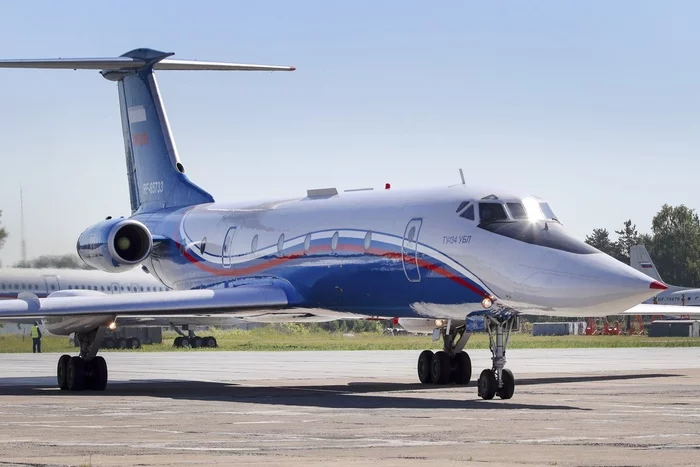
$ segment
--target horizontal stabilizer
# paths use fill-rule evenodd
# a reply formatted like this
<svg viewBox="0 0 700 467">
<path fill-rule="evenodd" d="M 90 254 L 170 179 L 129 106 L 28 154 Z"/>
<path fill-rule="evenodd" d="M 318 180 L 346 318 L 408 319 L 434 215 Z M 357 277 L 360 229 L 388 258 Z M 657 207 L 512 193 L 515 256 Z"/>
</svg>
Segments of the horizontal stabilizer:
<svg viewBox="0 0 700 467">
<path fill-rule="evenodd" d="M 66 58 L 44 59 L 18 59 L 0 60 L 0 68 L 18 68 L 92 70 L 115 71 L 137 70 L 146 66 L 148 63 L 145 59 L 126 57 L 115 57 L 111 58 Z M 151 65 L 154 70 L 161 70 L 184 71 L 191 70 L 250 71 L 294 71 L 296 67 L 286 66 L 262 65 L 190 60 L 163 59 Z"/>
</svg>

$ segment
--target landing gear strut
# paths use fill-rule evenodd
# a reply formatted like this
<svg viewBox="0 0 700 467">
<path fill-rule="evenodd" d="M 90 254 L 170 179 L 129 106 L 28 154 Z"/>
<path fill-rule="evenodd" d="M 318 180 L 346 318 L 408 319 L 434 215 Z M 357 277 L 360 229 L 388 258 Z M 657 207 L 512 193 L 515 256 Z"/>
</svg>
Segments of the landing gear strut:
<svg viewBox="0 0 700 467">
<path fill-rule="evenodd" d="M 510 399 L 513 395 L 515 387 L 515 382 L 514 377 L 511 371 L 504 368 L 506 361 L 505 354 L 510 335 L 517 319 L 517 315 L 511 312 L 501 312 L 497 314 L 484 316 L 486 328 L 489 338 L 493 364 L 491 369 L 483 369 L 478 380 L 478 395 L 486 400 L 492 399 L 497 395 L 502 399 Z"/>
<path fill-rule="evenodd" d="M 196 336 L 193 330 L 189 329 L 187 325 L 183 326 L 183 330 L 182 330 L 171 324 L 171 328 L 177 332 L 180 336 L 176 337 L 173 343 L 173 347 L 179 348 L 186 347 L 199 348 L 203 347 L 216 348 L 218 344 L 215 337 L 211 336 L 204 337 Z M 187 330 L 187 335 L 182 331 Z"/>
<path fill-rule="evenodd" d="M 60 389 L 73 391 L 86 389 L 102 391 L 106 388 L 108 377 L 107 365 L 104 358 L 96 355 L 106 330 L 103 326 L 89 332 L 81 333 L 76 333 L 75 338 L 81 347 L 79 356 L 62 355 L 59 359 L 57 367 L 57 382 Z"/>
<path fill-rule="evenodd" d="M 439 332 L 443 339 L 443 350 L 434 353 L 430 350 L 423 351 L 418 358 L 417 368 L 419 380 L 424 384 L 432 384 L 444 385 L 453 383 L 461 385 L 467 385 L 471 378 L 472 369 L 470 356 L 463 349 L 472 334 L 466 330 L 466 326 L 452 328 L 449 321 L 447 327 L 440 329 Z"/>
</svg>

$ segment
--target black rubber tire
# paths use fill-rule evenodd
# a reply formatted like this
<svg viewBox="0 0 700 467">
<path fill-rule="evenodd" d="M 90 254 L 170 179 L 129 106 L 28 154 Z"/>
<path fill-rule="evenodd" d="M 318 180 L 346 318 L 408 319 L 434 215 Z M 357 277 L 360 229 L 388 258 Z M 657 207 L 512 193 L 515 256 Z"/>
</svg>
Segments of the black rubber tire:
<svg viewBox="0 0 700 467">
<path fill-rule="evenodd" d="M 190 343 L 192 348 L 201 348 L 203 345 L 203 339 L 200 337 L 198 336 L 191 339 L 190 338 Z"/>
<path fill-rule="evenodd" d="M 515 382 L 513 374 L 510 370 L 506 369 L 502 369 L 502 380 L 503 384 L 501 388 L 497 392 L 498 396 L 502 399 L 509 399 L 513 397 L 515 386 Z"/>
<path fill-rule="evenodd" d="M 141 347 L 141 344 L 139 339 L 137 338 L 129 338 L 128 341 L 128 348 L 131 349 L 137 349 Z"/>
<path fill-rule="evenodd" d="M 79 357 L 71 357 L 67 366 L 67 390 L 76 391 L 84 389 L 86 376 L 85 367 L 85 363 L 83 359 Z"/>
<path fill-rule="evenodd" d="M 452 379 L 456 385 L 466 385 L 470 382 L 472 374 L 472 365 L 470 357 L 466 352 L 462 351 L 453 356 L 453 375 Z"/>
<path fill-rule="evenodd" d="M 173 346 L 177 348 L 181 348 L 183 345 L 183 339 L 185 339 L 181 336 L 179 336 L 174 339 Z"/>
<path fill-rule="evenodd" d="M 440 385 L 445 385 L 449 383 L 452 372 L 451 359 L 448 353 L 441 351 L 437 351 L 432 359 L 431 370 L 431 378 L 434 383 Z"/>
<path fill-rule="evenodd" d="M 121 349 L 125 349 L 128 348 L 128 343 L 127 339 L 123 338 L 119 338 L 117 341 L 117 348 Z"/>
<path fill-rule="evenodd" d="M 496 378 L 492 370 L 486 369 L 482 371 L 478 380 L 478 394 L 482 399 L 486 400 L 490 400 L 494 398 L 497 390 L 497 383 Z"/>
<path fill-rule="evenodd" d="M 425 384 L 429 384 L 432 382 L 431 373 L 432 360 L 434 356 L 433 352 L 430 350 L 425 350 L 419 355 L 417 367 L 418 377 L 421 383 Z"/>
<path fill-rule="evenodd" d="M 112 338 L 105 338 L 101 346 L 103 348 L 107 349 L 111 349 L 115 348 L 115 340 Z"/>
<path fill-rule="evenodd" d="M 209 348 L 213 348 L 217 347 L 217 343 L 216 339 L 212 336 L 209 336 L 204 338 L 204 346 Z"/>
<path fill-rule="evenodd" d="M 68 366 L 71 356 L 69 355 L 63 355 L 58 359 L 57 370 L 57 381 L 58 387 L 62 390 L 68 389 L 68 377 L 67 379 Z"/>
<path fill-rule="evenodd" d="M 100 356 L 96 356 L 90 363 L 91 368 L 90 381 L 90 389 L 100 391 L 104 391 L 106 387 L 108 380 L 108 371 L 106 362 L 104 358 Z"/>
</svg>

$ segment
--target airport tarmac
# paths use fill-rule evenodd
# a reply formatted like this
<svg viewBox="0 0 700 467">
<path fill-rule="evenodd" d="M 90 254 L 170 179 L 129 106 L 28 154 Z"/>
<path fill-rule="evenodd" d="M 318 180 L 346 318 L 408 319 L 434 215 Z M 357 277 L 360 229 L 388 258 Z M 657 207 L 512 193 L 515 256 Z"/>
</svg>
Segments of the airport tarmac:
<svg viewBox="0 0 700 467">
<path fill-rule="evenodd" d="M 699 465 L 700 439 L 700 348 L 646 348 L 642 349 L 568 349 L 508 350 L 508 366 L 516 375 L 516 391 L 513 399 L 484 401 L 477 397 L 475 382 L 479 372 L 490 364 L 490 352 L 479 350 L 470 351 L 475 369 L 469 387 L 418 385 L 415 370 L 418 351 L 289 352 L 226 352 L 192 351 L 157 353 L 104 352 L 110 371 L 110 384 L 105 392 L 67 393 L 55 389 L 55 366 L 59 354 L 0 354 L 0 466 L 11 465 L 354 465 L 482 465 L 617 465 Z"/>
</svg>

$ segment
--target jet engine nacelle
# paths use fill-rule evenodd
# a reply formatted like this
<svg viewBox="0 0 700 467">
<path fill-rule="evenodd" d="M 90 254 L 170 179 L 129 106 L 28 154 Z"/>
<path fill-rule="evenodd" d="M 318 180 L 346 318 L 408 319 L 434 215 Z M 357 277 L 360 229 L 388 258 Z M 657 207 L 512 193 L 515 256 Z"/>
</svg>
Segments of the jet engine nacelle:
<svg viewBox="0 0 700 467">
<path fill-rule="evenodd" d="M 100 270 L 108 272 L 118 272 L 130 270 L 142 263 L 151 253 L 153 245 L 153 238 L 147 227 L 140 222 L 130 219 L 109 219 L 94 225 L 85 230 L 80 236 L 77 243 L 77 252 L 80 258 L 87 264 Z"/>
</svg>

